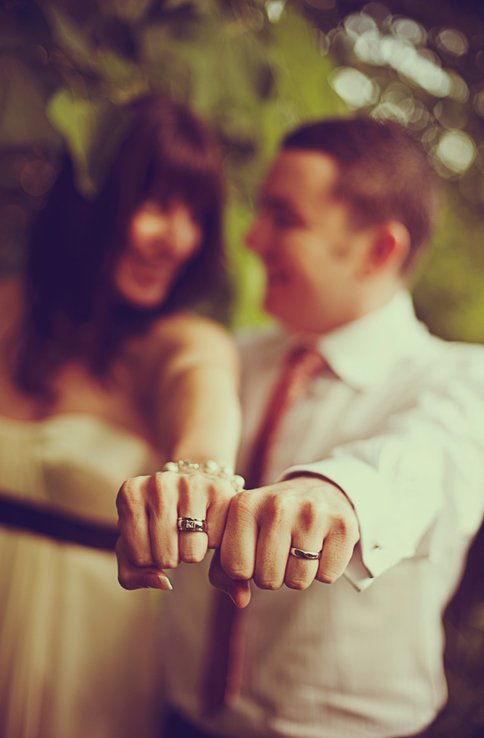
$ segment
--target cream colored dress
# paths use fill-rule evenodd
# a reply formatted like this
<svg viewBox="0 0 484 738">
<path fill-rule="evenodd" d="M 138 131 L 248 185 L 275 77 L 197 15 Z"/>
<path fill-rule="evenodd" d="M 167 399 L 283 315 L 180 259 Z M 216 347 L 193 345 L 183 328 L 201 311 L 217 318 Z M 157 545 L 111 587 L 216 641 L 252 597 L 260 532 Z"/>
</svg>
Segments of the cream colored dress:
<svg viewBox="0 0 484 738">
<path fill-rule="evenodd" d="M 147 591 L 127 592 L 119 586 L 114 553 L 50 538 L 5 524 L 5 514 L 0 523 L 0 735 L 4 738 L 148 738 L 157 735 L 159 651 L 157 645 L 160 593 Z M 0 502 L 31 505 L 90 523 L 115 525 L 115 495 L 124 478 L 155 470 L 155 455 L 145 442 L 118 427 L 86 414 L 71 414 L 52 417 L 40 422 L 23 422 L 0 417 Z"/>
</svg>

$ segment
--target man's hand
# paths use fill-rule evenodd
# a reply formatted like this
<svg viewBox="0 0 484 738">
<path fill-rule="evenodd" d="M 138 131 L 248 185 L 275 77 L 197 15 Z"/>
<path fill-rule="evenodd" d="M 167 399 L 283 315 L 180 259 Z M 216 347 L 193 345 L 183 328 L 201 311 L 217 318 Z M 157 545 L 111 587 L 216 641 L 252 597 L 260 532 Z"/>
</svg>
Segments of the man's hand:
<svg viewBox="0 0 484 738">
<path fill-rule="evenodd" d="M 118 492 L 117 503 L 120 536 L 116 549 L 118 561 L 118 576 L 120 584 L 127 589 L 150 587 L 161 589 L 171 589 L 171 585 L 163 570 L 177 567 L 180 562 L 196 563 L 202 561 L 209 549 L 220 546 L 225 525 L 229 503 L 236 491 L 229 480 L 202 472 L 186 474 L 167 471 L 127 480 Z M 206 521 L 207 532 L 178 532 L 177 521 L 179 517 L 188 517 Z"/>
<path fill-rule="evenodd" d="M 285 481 L 253 490 L 239 492 L 231 501 L 219 556 L 213 559 L 210 578 L 214 586 L 225 590 L 239 607 L 245 607 L 250 599 L 249 580 L 253 579 L 258 587 L 271 590 L 280 588 L 284 584 L 293 589 L 304 590 L 315 580 L 330 584 L 342 575 L 351 557 L 353 549 L 359 538 L 358 524 L 352 505 L 342 491 L 332 483 L 314 476 L 298 476 Z M 321 552 L 319 560 L 300 559 L 290 554 L 291 547 L 313 552 Z"/>
</svg>

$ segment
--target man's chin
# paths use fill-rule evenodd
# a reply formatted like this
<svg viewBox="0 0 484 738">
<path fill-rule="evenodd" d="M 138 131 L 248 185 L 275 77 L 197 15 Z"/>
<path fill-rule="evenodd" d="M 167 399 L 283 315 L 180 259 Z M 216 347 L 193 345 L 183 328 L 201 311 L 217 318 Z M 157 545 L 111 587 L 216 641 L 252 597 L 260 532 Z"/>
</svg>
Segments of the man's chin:
<svg viewBox="0 0 484 738">
<path fill-rule="evenodd" d="M 279 298 L 267 293 L 263 302 L 264 311 L 278 322 L 288 327 L 289 327 L 295 317 L 296 309 L 292 310 L 290 309 L 291 305 L 290 301 Z"/>
</svg>

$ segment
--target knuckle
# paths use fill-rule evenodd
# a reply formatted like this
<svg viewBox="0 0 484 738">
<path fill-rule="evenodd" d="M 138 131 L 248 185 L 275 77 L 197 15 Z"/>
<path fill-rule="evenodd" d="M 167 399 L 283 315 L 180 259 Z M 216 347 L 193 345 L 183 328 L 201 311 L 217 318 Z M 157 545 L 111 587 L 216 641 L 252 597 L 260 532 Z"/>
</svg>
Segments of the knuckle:
<svg viewBox="0 0 484 738">
<path fill-rule="evenodd" d="M 230 508 L 231 512 L 240 517 L 244 518 L 252 516 L 253 506 L 251 496 L 248 491 L 244 490 L 234 495 L 231 501 Z"/>
<path fill-rule="evenodd" d="M 165 569 L 175 569 L 179 564 L 179 560 L 178 555 L 172 554 L 165 554 L 164 555 L 156 558 L 155 561 L 156 566 Z"/>
<path fill-rule="evenodd" d="M 150 482 L 146 502 L 147 507 L 153 515 L 160 517 L 167 508 L 174 500 L 175 496 L 174 491 L 171 485 L 167 485 L 163 480 L 159 481 L 160 475 L 167 474 L 158 472 L 154 476 L 150 478 Z"/>
<path fill-rule="evenodd" d="M 314 526 L 318 522 L 321 517 L 315 509 L 315 507 L 312 501 L 306 501 L 302 503 L 299 512 L 299 519 L 300 525 L 303 530 L 308 530 Z"/>
<path fill-rule="evenodd" d="M 145 568 L 153 565 L 153 558 L 147 554 L 143 554 L 137 553 L 132 558 L 132 563 L 138 568 Z"/>
<path fill-rule="evenodd" d="M 337 517 L 339 518 L 334 519 L 332 523 L 331 530 L 331 534 L 335 536 L 340 539 L 343 539 L 347 537 L 348 527 L 345 519 L 341 517 Z"/>
<path fill-rule="evenodd" d="M 179 503 L 187 509 L 190 509 L 190 506 L 193 499 L 198 497 L 200 493 L 199 485 L 193 479 L 183 478 L 178 486 L 178 499 Z M 166 498 L 166 492 L 165 495 Z"/>
<path fill-rule="evenodd" d="M 154 489 L 159 491 L 160 493 L 165 494 L 170 490 L 174 488 L 178 488 L 185 483 L 186 479 L 187 478 L 173 472 L 156 472 L 149 477 L 150 493 Z"/>
<path fill-rule="evenodd" d="M 161 494 L 156 493 L 149 495 L 146 505 L 149 512 L 149 518 L 158 518 L 162 517 L 165 506 L 165 500 Z"/>
<path fill-rule="evenodd" d="M 340 574 L 329 570 L 320 573 L 317 578 L 320 582 L 328 584 L 332 584 L 339 578 Z"/>
<path fill-rule="evenodd" d="M 152 474 L 154 480 L 158 484 L 163 484 L 184 478 L 186 477 L 178 471 L 168 471 L 158 470 Z"/>
<path fill-rule="evenodd" d="M 179 491 L 188 496 L 195 494 L 199 494 L 206 485 L 206 481 L 202 475 L 198 473 L 194 473 L 180 477 Z"/>
<path fill-rule="evenodd" d="M 165 472 L 160 471 L 156 472 L 148 478 L 148 489 L 150 497 L 156 496 L 163 497 L 170 493 L 170 491 L 176 488 L 178 489 L 185 484 L 186 478 L 174 472 Z"/>
<path fill-rule="evenodd" d="M 226 503 L 233 499 L 237 493 L 231 484 L 227 480 L 221 479 L 211 480 L 208 490 L 210 500 L 219 502 Z"/>
<path fill-rule="evenodd" d="M 139 478 L 132 478 L 125 481 L 121 486 L 117 494 L 116 501 L 117 509 L 119 513 L 124 515 L 129 514 L 134 508 L 138 507 L 142 499 L 141 487 L 139 482 Z"/>
<path fill-rule="evenodd" d="M 269 576 L 265 575 L 255 575 L 254 580 L 255 584 L 261 589 L 269 590 L 274 591 L 280 589 L 282 585 L 282 581 L 274 577 Z"/>
<path fill-rule="evenodd" d="M 291 576 L 293 577 L 287 578 L 285 582 L 288 587 L 292 589 L 302 591 L 308 588 L 311 583 L 308 579 Z"/>
<path fill-rule="evenodd" d="M 238 580 L 247 580 L 251 578 L 253 572 L 249 572 L 246 566 L 239 562 L 224 562 L 222 557 L 222 566 L 225 572 L 231 579 Z"/>
<path fill-rule="evenodd" d="M 181 558 L 182 561 L 189 564 L 195 563 L 199 563 L 204 560 L 205 553 L 197 551 L 184 552 Z"/>
<path fill-rule="evenodd" d="M 173 472 L 161 472 L 159 471 L 154 473 L 150 480 L 152 484 L 151 485 L 158 489 L 162 489 L 166 486 L 166 482 L 176 476 Z"/>
<path fill-rule="evenodd" d="M 241 566 L 234 565 L 232 566 L 224 567 L 227 574 L 229 575 L 231 579 L 240 580 L 248 579 L 249 576 L 245 568 Z"/>
<path fill-rule="evenodd" d="M 287 516 L 289 509 L 289 504 L 283 495 L 273 493 L 267 497 L 264 504 L 263 515 L 264 519 L 272 525 L 276 525 L 282 522 Z"/>
<path fill-rule="evenodd" d="M 345 516 L 340 516 L 333 522 L 332 533 L 340 539 L 344 540 L 354 545 L 357 541 L 359 537 L 358 527 L 355 520 L 352 519 Z"/>
</svg>

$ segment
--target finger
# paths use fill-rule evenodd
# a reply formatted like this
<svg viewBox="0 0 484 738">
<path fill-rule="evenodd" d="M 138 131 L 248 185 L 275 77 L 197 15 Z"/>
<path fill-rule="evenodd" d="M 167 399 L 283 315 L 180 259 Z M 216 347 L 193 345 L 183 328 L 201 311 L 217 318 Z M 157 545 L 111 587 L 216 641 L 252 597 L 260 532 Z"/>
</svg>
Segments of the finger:
<svg viewBox="0 0 484 738">
<path fill-rule="evenodd" d="M 210 482 L 202 476 L 193 474 L 188 476 L 178 476 L 178 517 L 194 518 L 205 522 L 208 527 L 207 511 Z M 184 532 L 179 531 L 179 560 L 189 563 L 201 562 L 207 553 L 208 541 L 207 532 L 195 531 Z"/>
<path fill-rule="evenodd" d="M 297 556 L 289 552 L 284 580 L 285 585 L 293 589 L 302 590 L 307 589 L 314 580 L 317 574 L 319 566 L 319 558 L 314 560 L 307 558 Z M 319 554 L 322 545 L 320 536 L 318 540 L 315 536 L 311 537 L 305 536 L 303 542 L 299 539 L 293 540 L 290 548 L 296 549 L 296 551 L 309 552 L 312 554 Z"/>
<path fill-rule="evenodd" d="M 126 550 L 130 560 L 134 564 L 140 566 L 148 566 L 154 563 L 152 557 L 146 500 L 147 488 L 149 484 L 150 477 L 144 476 L 128 480 L 121 486 L 116 499 L 116 504 L 118 512 L 118 527 L 123 539 Z"/>
<path fill-rule="evenodd" d="M 302 491 L 289 497 L 287 491 L 282 497 L 282 501 L 280 495 L 275 497 L 280 514 L 290 515 L 291 533 L 291 540 L 286 549 L 286 557 L 284 579 L 284 583 L 290 588 L 298 590 L 306 590 L 314 580 L 318 570 L 319 558 L 323 540 L 328 528 L 328 518 L 324 510 L 321 510 L 321 498 L 319 494 L 314 496 L 311 489 L 303 487 Z M 306 479 L 304 485 L 308 484 Z"/>
<path fill-rule="evenodd" d="M 318 581 L 325 583 L 331 583 L 338 579 L 344 572 L 351 558 L 356 541 L 354 536 L 348 535 L 346 530 L 341 526 L 332 529 L 324 540 L 322 553 L 316 577 Z"/>
<path fill-rule="evenodd" d="M 158 568 L 174 568 L 179 565 L 178 531 L 177 527 L 178 507 L 178 483 L 180 478 L 178 474 L 170 472 L 160 472 L 149 478 L 149 484 L 147 492 L 147 502 L 149 534 L 151 549 L 152 562 Z"/>
<path fill-rule="evenodd" d="M 210 500 L 207 512 L 208 542 L 208 548 L 212 549 L 219 548 L 221 544 L 226 524 L 230 503 L 235 494 L 235 490 L 228 480 L 218 479 L 213 481 L 210 490 Z"/>
<path fill-rule="evenodd" d="M 212 558 L 209 571 L 209 582 L 216 588 L 227 594 L 238 608 L 244 608 L 249 604 L 251 597 L 250 582 L 246 580 L 234 580 L 229 577 L 222 568 L 220 561 L 220 551 L 216 550 Z"/>
<path fill-rule="evenodd" d="M 285 584 L 292 589 L 305 590 L 310 586 L 317 574 L 322 543 L 328 529 L 328 522 L 326 516 L 322 516 L 311 500 L 305 500 L 299 507 L 292 533 L 292 538 L 285 575 Z M 317 557 L 312 559 L 311 555 Z"/>
<path fill-rule="evenodd" d="M 154 567 L 135 567 L 129 561 L 123 539 L 121 537 L 116 544 L 116 550 L 118 565 L 118 580 L 121 586 L 128 590 L 132 590 L 142 588 L 153 588 L 167 591 L 173 589 L 172 585 L 168 578 L 162 570 L 158 570 Z"/>
<path fill-rule="evenodd" d="M 222 568 L 231 579 L 240 580 L 249 580 L 253 577 L 255 565 L 257 536 L 258 531 L 253 502 L 251 498 L 252 492 L 242 491 L 235 495 L 230 504 L 225 528 L 220 549 L 220 559 Z"/>
<path fill-rule="evenodd" d="M 257 543 L 254 582 L 259 588 L 273 590 L 279 589 L 284 582 L 288 554 L 291 542 L 291 531 L 289 525 L 284 525 L 280 520 L 278 525 L 271 524 L 271 521 L 265 521 L 260 530 Z"/>
</svg>

